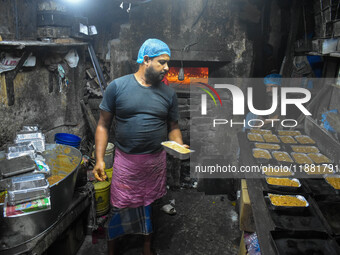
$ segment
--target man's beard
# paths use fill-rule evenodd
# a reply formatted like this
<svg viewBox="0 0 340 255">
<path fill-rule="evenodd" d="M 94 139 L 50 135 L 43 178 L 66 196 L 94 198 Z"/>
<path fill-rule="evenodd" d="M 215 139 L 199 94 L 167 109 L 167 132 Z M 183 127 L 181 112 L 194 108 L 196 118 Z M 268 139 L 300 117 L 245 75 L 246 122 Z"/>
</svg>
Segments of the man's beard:
<svg viewBox="0 0 340 255">
<path fill-rule="evenodd" d="M 146 69 L 145 73 L 146 83 L 150 84 L 155 85 L 159 84 L 162 79 L 164 78 L 165 72 L 160 72 L 162 73 L 157 72 L 151 67 L 150 67 Z"/>
</svg>

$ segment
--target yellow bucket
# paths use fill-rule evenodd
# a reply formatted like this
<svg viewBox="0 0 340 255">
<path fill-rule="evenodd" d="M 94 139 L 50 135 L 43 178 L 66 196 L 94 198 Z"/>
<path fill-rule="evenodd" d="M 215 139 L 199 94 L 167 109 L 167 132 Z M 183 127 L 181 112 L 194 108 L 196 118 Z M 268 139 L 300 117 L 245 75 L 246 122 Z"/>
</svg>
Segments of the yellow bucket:
<svg viewBox="0 0 340 255">
<path fill-rule="evenodd" d="M 111 183 L 113 171 L 113 168 L 109 168 L 111 169 L 105 169 L 105 172 L 108 178 L 108 181 Z"/>
<path fill-rule="evenodd" d="M 106 214 L 108 212 L 110 203 L 109 204 L 110 196 L 110 182 L 108 181 L 104 181 L 102 182 L 98 182 L 94 183 L 95 194 L 96 204 L 96 210 L 97 216 L 101 216 Z"/>
</svg>

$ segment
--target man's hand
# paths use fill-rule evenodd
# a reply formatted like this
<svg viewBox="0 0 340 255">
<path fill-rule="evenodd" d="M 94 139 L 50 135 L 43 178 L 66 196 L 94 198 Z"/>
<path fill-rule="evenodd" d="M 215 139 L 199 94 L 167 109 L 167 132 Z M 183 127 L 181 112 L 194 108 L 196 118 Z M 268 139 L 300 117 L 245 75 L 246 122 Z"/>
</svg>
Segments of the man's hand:
<svg viewBox="0 0 340 255">
<path fill-rule="evenodd" d="M 105 163 L 104 161 L 100 161 L 95 163 L 97 164 L 94 166 L 93 172 L 94 176 L 98 181 L 103 181 L 107 179 L 107 176 L 104 169 L 105 169 Z"/>
</svg>

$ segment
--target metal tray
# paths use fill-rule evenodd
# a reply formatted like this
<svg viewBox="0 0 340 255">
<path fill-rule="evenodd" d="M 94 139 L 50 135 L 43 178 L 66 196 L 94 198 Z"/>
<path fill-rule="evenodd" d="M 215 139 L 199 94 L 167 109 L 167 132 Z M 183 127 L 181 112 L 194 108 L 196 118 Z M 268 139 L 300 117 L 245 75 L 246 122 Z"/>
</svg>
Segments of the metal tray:
<svg viewBox="0 0 340 255">
<path fill-rule="evenodd" d="M 267 197 L 270 202 L 270 205 L 271 209 L 276 210 L 286 211 L 297 212 L 303 212 L 307 207 L 308 209 L 309 204 L 305 197 L 301 195 L 284 195 L 268 193 Z M 270 198 L 270 195 L 277 196 L 281 196 L 294 197 L 300 200 L 305 202 L 307 204 L 304 206 L 278 206 L 273 204 Z"/>
<path fill-rule="evenodd" d="M 309 147 L 314 150 L 315 150 L 316 153 L 320 152 L 318 148 L 316 146 L 306 145 L 291 145 L 291 149 L 293 152 L 302 153 L 310 153 L 313 151 L 308 152 L 298 151 L 300 149 L 298 148 Z M 295 150 L 293 149 L 296 148 Z"/>
<path fill-rule="evenodd" d="M 41 129 L 40 128 L 38 124 L 33 124 L 31 125 L 25 125 L 22 127 L 22 131 L 27 132 L 37 132 Z"/>
<path fill-rule="evenodd" d="M 272 134 L 272 131 L 271 130 L 261 129 L 257 129 L 251 128 L 249 131 L 249 133 L 254 133 L 262 135 L 265 134 Z"/>
<path fill-rule="evenodd" d="M 174 157 L 182 160 L 189 159 L 190 157 L 190 153 L 195 152 L 192 150 L 190 150 L 181 145 L 176 142 L 172 141 L 166 141 L 161 143 L 163 146 L 166 152 L 173 156 Z M 189 151 L 186 153 L 182 153 L 179 151 L 173 148 L 170 148 L 169 145 L 171 146 L 171 145 L 184 149 Z"/>
<path fill-rule="evenodd" d="M 338 175 L 326 174 L 323 176 L 326 182 L 333 188 L 338 191 L 340 191 L 340 187 L 338 188 L 334 187 L 327 179 L 327 177 L 335 178 L 339 180 L 340 180 L 340 176 Z"/>
<path fill-rule="evenodd" d="M 299 153 L 293 152 L 289 155 L 291 155 L 295 163 L 299 165 L 306 165 L 306 164 L 308 165 L 313 164 L 313 160 L 309 158 L 307 154 L 303 153 Z M 306 160 L 310 162 L 301 163 L 297 162 L 297 158 L 296 160 L 297 157 L 305 157 Z"/>
<path fill-rule="evenodd" d="M 301 135 L 301 132 L 297 130 L 278 130 L 278 135 L 287 136 L 292 136 Z"/>
<path fill-rule="evenodd" d="M 254 147 L 253 148 L 261 149 L 270 150 L 280 150 L 281 148 L 282 147 L 278 144 L 270 143 L 262 143 L 257 142 L 253 143 Z M 269 148 L 269 146 L 273 146 L 277 148 Z M 260 146 L 263 146 L 268 148 L 260 148 Z"/>
<path fill-rule="evenodd" d="M 280 191 L 289 191 L 294 192 L 300 189 L 301 188 L 301 184 L 299 180 L 295 178 L 281 177 L 266 177 L 266 182 L 269 188 L 272 189 Z M 294 181 L 298 183 L 298 186 L 296 187 L 290 186 L 276 185 L 268 183 L 268 178 L 286 179 L 288 179 L 292 181 Z"/>
<path fill-rule="evenodd" d="M 281 143 L 286 144 L 298 144 L 298 142 L 291 136 L 286 136 L 278 135 L 279 140 L 280 138 Z M 285 143 L 284 140 L 287 140 Z"/>
<path fill-rule="evenodd" d="M 32 174 L 28 175 L 19 177 L 13 177 L 7 190 L 8 202 L 11 205 L 13 205 L 33 200 L 50 196 L 49 188 L 49 184 L 44 175 L 45 174 Z"/>
<path fill-rule="evenodd" d="M 35 158 L 35 151 L 33 146 L 30 142 L 26 142 L 24 143 L 13 145 L 9 145 L 7 148 L 6 158 L 9 160 L 12 159 L 28 155 L 29 156 L 33 159 Z"/>
<path fill-rule="evenodd" d="M 272 151 L 272 155 L 276 162 L 278 162 L 280 164 L 293 164 L 294 162 L 294 161 L 287 152 L 283 151 Z M 281 161 L 275 158 L 277 157 L 273 156 L 278 153 L 281 153 L 287 156 L 291 161 L 292 162 L 286 161 Z"/>
<path fill-rule="evenodd" d="M 274 143 L 276 144 L 281 142 L 277 135 L 275 134 L 265 134 L 264 136 L 263 134 L 263 139 L 264 139 L 266 143 Z M 275 139 L 273 140 L 275 141 L 271 141 L 271 138 Z"/>
<path fill-rule="evenodd" d="M 332 164 L 333 162 L 332 160 L 325 155 L 321 153 L 308 153 L 308 155 L 312 160 L 314 163 L 315 164 Z M 326 157 L 324 158 L 330 161 L 327 162 L 315 162 L 315 160 L 310 156 L 314 156 L 315 155 L 319 157 Z"/>
<path fill-rule="evenodd" d="M 36 165 L 34 161 L 28 156 L 24 156 L 22 157 L 16 158 L 9 160 L 5 159 L 1 161 L 0 168 L 0 173 L 3 178 L 6 178 L 25 173 L 33 171 L 36 169 Z"/>
<path fill-rule="evenodd" d="M 26 140 L 37 139 L 41 139 L 45 138 L 42 132 L 38 131 L 39 132 L 24 131 L 20 131 L 22 132 L 17 133 L 16 138 L 18 140 Z"/>
<path fill-rule="evenodd" d="M 295 136 L 293 137 L 297 140 L 298 144 L 303 145 L 307 145 L 316 144 L 315 140 L 314 140 L 310 137 L 306 135 L 297 135 L 299 136 Z M 299 141 L 299 138 L 304 139 L 302 138 L 309 139 L 310 139 L 310 142 L 305 143 L 301 143 L 301 141 Z"/>
<path fill-rule="evenodd" d="M 263 143 L 266 141 L 262 138 L 264 137 L 260 134 L 252 133 L 247 133 L 247 138 L 249 142 L 259 142 Z"/>
<path fill-rule="evenodd" d="M 16 139 L 14 142 L 18 144 L 18 145 L 24 143 L 30 142 L 36 151 L 41 152 L 45 151 L 45 138 L 37 138 L 33 139 L 27 139 L 23 140 L 19 139 Z"/>
</svg>

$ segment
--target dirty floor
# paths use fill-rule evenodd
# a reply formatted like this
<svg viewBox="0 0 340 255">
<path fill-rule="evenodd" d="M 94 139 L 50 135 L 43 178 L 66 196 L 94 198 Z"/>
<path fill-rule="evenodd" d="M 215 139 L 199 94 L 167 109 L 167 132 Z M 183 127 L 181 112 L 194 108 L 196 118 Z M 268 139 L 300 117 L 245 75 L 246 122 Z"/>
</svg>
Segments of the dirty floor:
<svg viewBox="0 0 340 255">
<path fill-rule="evenodd" d="M 153 246 L 159 255 L 178 255 L 182 254 L 187 255 L 237 255 L 241 233 L 239 230 L 238 217 L 235 206 L 227 199 L 226 195 L 206 195 L 193 189 L 181 189 L 177 191 L 169 191 L 159 204 L 154 206 L 154 229 Z M 102 255 L 107 254 L 106 242 L 103 236 L 95 239 L 88 235 L 78 252 L 77 255 L 87 255 L 91 254 Z M 131 235 L 119 239 L 120 254 L 127 255 L 141 255 L 143 240 L 141 236 L 135 236 Z M 177 214 L 173 216 L 167 215 L 160 210 L 161 206 L 168 203 L 169 199 L 175 199 Z"/>
</svg>

